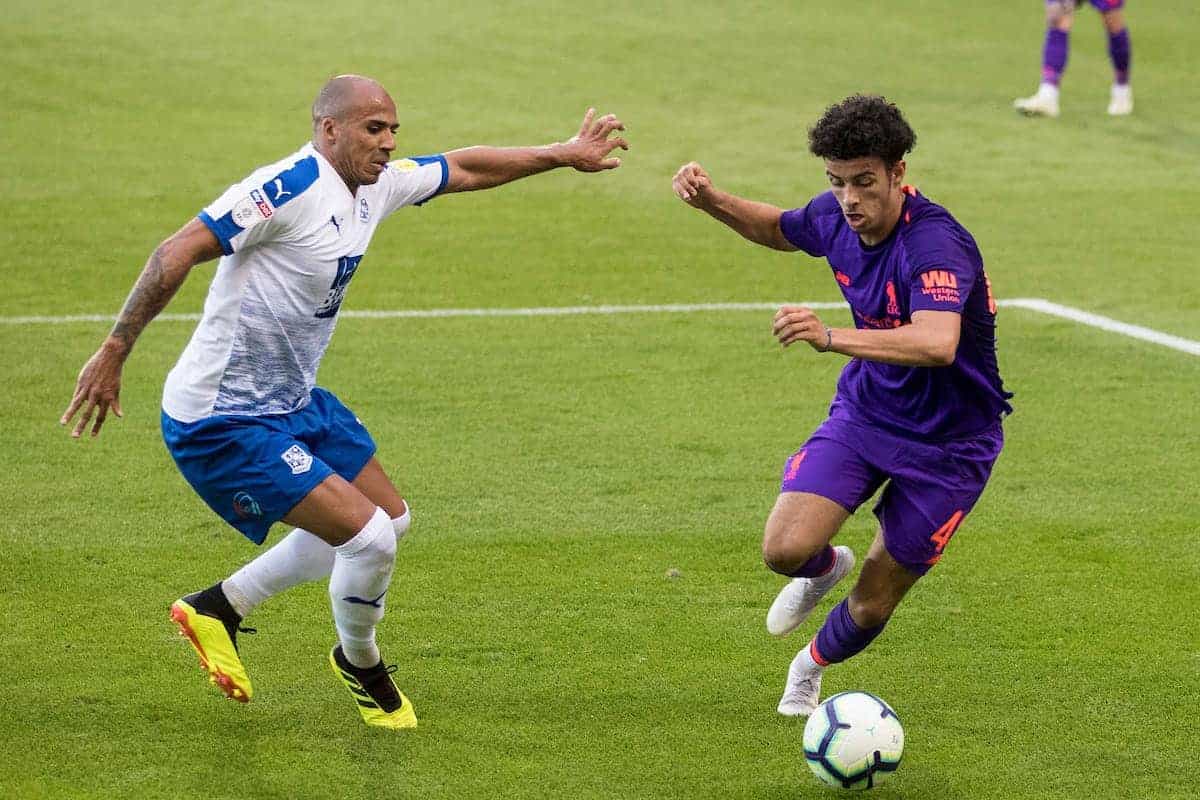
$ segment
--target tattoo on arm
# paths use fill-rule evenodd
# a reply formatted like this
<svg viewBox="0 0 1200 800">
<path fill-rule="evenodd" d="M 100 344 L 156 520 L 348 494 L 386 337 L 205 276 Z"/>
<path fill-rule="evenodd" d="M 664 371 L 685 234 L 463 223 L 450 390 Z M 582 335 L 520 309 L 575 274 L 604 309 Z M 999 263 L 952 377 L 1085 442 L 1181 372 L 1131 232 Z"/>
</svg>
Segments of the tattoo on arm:
<svg viewBox="0 0 1200 800">
<path fill-rule="evenodd" d="M 131 350 L 135 341 L 149 322 L 161 312 L 183 283 L 191 265 L 171 263 L 168 258 L 168 244 L 164 243 L 154 251 L 138 278 L 126 301 L 110 334 L 121 343 L 126 353 Z"/>
</svg>

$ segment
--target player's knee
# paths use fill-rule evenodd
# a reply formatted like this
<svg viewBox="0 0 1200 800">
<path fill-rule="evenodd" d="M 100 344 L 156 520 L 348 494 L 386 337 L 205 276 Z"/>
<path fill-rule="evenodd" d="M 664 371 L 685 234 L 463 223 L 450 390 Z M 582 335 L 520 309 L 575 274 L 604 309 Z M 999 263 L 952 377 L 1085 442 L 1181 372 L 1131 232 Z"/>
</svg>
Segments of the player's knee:
<svg viewBox="0 0 1200 800">
<path fill-rule="evenodd" d="M 397 539 L 394 533 L 393 522 L 384 510 L 379 507 L 360 535 L 364 537 L 359 549 L 353 554 L 353 558 L 375 565 L 381 570 L 386 569 L 390 571 L 394 562 L 397 546 Z"/>
<path fill-rule="evenodd" d="M 411 524 L 411 507 L 406 500 L 404 513 L 397 517 L 391 519 L 396 541 L 402 539 L 409 529 Z"/>
<path fill-rule="evenodd" d="M 785 531 L 768 527 L 763 539 L 762 552 L 763 560 L 767 567 L 773 571 L 785 575 L 793 573 L 821 549 L 825 543 L 801 530 L 791 530 Z"/>
<path fill-rule="evenodd" d="M 1073 8 L 1066 3 L 1051 3 L 1046 5 L 1046 22 L 1048 27 L 1064 31 L 1069 31 L 1073 23 Z"/>
</svg>

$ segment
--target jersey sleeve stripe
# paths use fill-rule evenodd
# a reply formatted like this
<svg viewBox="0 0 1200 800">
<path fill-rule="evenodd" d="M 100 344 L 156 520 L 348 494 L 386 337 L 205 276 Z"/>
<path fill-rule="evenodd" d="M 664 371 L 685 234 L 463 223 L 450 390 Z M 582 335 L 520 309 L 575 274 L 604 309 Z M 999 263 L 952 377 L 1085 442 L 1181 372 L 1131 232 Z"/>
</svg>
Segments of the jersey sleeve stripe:
<svg viewBox="0 0 1200 800">
<path fill-rule="evenodd" d="M 201 211 L 198 215 L 198 219 L 208 227 L 217 238 L 225 255 L 232 255 L 234 251 L 231 242 L 233 238 L 242 232 L 243 228 L 237 225 L 232 218 L 232 211 L 215 220 L 206 211 Z"/>
<path fill-rule="evenodd" d="M 449 173 L 448 163 L 444 155 L 440 154 L 425 156 L 412 156 L 411 160 L 422 166 L 435 163 L 439 163 L 441 167 L 441 178 L 439 184 L 433 193 L 427 197 L 414 204 L 419 206 L 442 193 L 448 183 Z"/>
<path fill-rule="evenodd" d="M 317 181 L 319 174 L 319 168 L 316 158 L 312 156 L 308 156 L 263 184 L 262 188 L 273 207 L 277 209 L 301 194 Z"/>
</svg>

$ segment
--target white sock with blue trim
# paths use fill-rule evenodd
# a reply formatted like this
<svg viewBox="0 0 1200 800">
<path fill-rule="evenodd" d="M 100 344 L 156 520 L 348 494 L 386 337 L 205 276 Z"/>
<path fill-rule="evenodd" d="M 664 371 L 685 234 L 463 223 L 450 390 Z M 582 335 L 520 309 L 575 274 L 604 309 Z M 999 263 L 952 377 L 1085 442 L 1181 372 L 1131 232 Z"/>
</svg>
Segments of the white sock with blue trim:
<svg viewBox="0 0 1200 800">
<path fill-rule="evenodd" d="M 375 627 L 384 615 L 385 596 L 389 586 L 394 564 L 397 541 L 392 521 L 384 510 L 379 507 L 365 526 L 350 540 L 334 548 L 336 554 L 329 585 L 334 620 L 345 657 L 352 665 L 362 668 L 370 668 L 380 663 L 381 658 L 375 639 Z"/>
<path fill-rule="evenodd" d="M 333 547 L 308 531 L 297 527 L 276 544 L 222 582 L 222 588 L 231 605 L 243 618 L 264 601 L 300 583 L 328 579 L 334 567 L 335 551 Z M 406 505 L 405 513 L 391 521 L 397 540 L 404 536 L 411 524 L 411 509 Z"/>
</svg>

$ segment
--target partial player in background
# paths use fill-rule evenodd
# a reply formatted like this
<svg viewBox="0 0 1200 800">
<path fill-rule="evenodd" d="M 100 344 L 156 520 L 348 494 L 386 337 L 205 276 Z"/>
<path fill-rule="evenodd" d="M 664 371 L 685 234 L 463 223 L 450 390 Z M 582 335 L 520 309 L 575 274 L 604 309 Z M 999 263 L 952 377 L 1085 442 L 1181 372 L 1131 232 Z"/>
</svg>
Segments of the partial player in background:
<svg viewBox="0 0 1200 800">
<path fill-rule="evenodd" d="M 1074 21 L 1075 9 L 1082 5 L 1082 0 L 1046 0 L 1047 29 L 1043 52 L 1042 78 L 1036 94 L 1015 100 L 1014 107 L 1025 115 L 1059 117 L 1059 85 L 1068 60 L 1070 32 Z M 1114 70 L 1114 78 L 1107 113 L 1111 115 L 1129 115 L 1133 109 L 1133 99 L 1130 81 L 1131 51 L 1130 35 L 1123 15 L 1124 0 L 1088 0 L 1100 12 L 1108 37 L 1108 51 Z"/>
<path fill-rule="evenodd" d="M 184 477 L 218 515 L 258 545 L 275 521 L 295 526 L 277 544 L 221 582 L 174 602 L 170 615 L 194 647 L 212 680 L 230 698 L 249 702 L 253 690 L 235 643 L 241 620 L 266 599 L 304 581 L 328 580 L 338 642 L 328 659 L 367 724 L 390 728 L 416 727 L 412 706 L 396 687 L 376 643 L 399 539 L 409 527 L 410 510 L 375 456 L 376 445 L 359 419 L 330 392 L 315 385 L 317 369 L 330 339 L 343 298 L 379 221 L 403 207 L 423 204 L 439 194 L 487 189 L 561 166 L 592 173 L 620 166 L 612 151 L 628 145 L 612 133 L 624 129 L 617 117 L 587 111 L 578 134 L 569 140 L 536 148 L 469 147 L 435 155 L 392 160 L 398 126 L 395 103 L 379 83 L 358 75 L 332 78 L 319 92 L 312 109 L 313 137 L 300 150 L 238 182 L 153 252 L 109 335 L 83 368 L 62 425 L 80 414 L 71 435 L 98 434 L 110 408 L 118 417 L 121 371 L 141 330 L 165 307 L 195 265 L 220 257 L 198 327 L 165 384 L 161 425 L 166 444 Z"/>
<path fill-rule="evenodd" d="M 855 565 L 851 549 L 830 543 L 850 514 L 883 487 L 874 511 L 881 524 L 849 596 L 834 607 L 812 641 L 792 661 L 778 711 L 786 715 L 808 715 L 817 707 L 823 669 L 860 653 L 881 631 L 908 590 L 941 558 L 945 547 L 980 497 L 1004 442 L 1000 419 L 1012 410 L 998 371 L 995 349 L 995 306 L 979 250 L 970 234 L 944 209 L 905 184 L 905 155 L 915 145 L 915 135 L 896 107 L 880 97 L 855 95 L 829 108 L 809 133 L 810 152 L 822 159 L 831 190 L 790 211 L 718 190 L 698 162 L 683 165 L 673 179 L 673 189 L 684 202 L 704 211 L 758 245 L 825 258 L 853 314 L 854 328 L 831 328 L 808 307 L 785 305 L 774 315 L 773 334 L 784 347 L 802 341 L 819 353 L 851 356 L 841 374 L 828 418 L 785 463 L 778 498 L 764 528 L 763 558 L 771 570 L 790 577 L 766 615 L 769 633 L 783 636 L 801 624 L 817 604 Z"/>
</svg>

